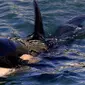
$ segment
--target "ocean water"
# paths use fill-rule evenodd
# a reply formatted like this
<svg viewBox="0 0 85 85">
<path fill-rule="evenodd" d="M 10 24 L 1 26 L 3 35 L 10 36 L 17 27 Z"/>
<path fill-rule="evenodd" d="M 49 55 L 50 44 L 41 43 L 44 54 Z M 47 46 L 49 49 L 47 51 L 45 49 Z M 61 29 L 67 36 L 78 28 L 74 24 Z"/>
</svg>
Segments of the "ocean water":
<svg viewBox="0 0 85 85">
<path fill-rule="evenodd" d="M 62 45 L 57 48 L 51 49 L 50 52 L 46 53 L 42 53 L 36 57 L 40 57 L 42 59 L 41 62 L 37 63 L 39 64 L 34 66 L 36 67 L 32 67 L 29 69 L 23 69 L 24 71 L 20 73 L 18 73 L 11 75 L 6 78 L 1 78 L 0 81 L 0 85 L 85 85 L 85 39 L 83 36 L 83 39 L 77 39 L 69 45 Z M 18 36 L 24 38 L 28 35 L 32 34 L 34 29 L 34 13 L 33 0 L 0 0 L 0 35 L 3 36 Z M 66 22 L 72 18 L 80 15 L 85 14 L 85 0 L 37 0 L 40 8 L 43 20 L 43 24 L 46 36 L 49 36 L 54 34 L 58 26 Z"/>
</svg>

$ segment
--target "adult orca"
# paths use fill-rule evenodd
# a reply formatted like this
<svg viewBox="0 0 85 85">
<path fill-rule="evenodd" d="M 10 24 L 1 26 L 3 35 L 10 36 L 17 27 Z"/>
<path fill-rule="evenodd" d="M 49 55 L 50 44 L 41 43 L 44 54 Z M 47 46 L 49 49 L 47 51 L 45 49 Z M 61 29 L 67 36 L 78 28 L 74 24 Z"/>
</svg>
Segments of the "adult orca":
<svg viewBox="0 0 85 85">
<path fill-rule="evenodd" d="M 42 52 L 47 51 L 50 46 L 49 38 L 47 41 L 45 38 L 45 33 L 43 27 L 41 14 L 37 3 L 36 0 L 34 0 L 35 17 L 35 21 L 34 30 L 33 34 L 31 36 L 27 36 L 25 39 L 19 38 L 0 38 L 0 67 L 9 68 L 15 68 L 24 65 L 32 66 L 32 67 L 36 65 L 32 64 L 29 64 L 25 61 L 27 60 L 23 60 L 19 57 L 22 56 L 24 54 L 30 54 L 34 56 L 35 56 Z M 82 29 L 82 24 L 84 20 L 84 16 L 82 17 L 78 17 L 74 18 L 71 20 L 70 20 L 64 24 L 58 27 L 58 29 L 57 29 L 55 34 L 53 38 L 55 37 L 57 39 L 61 39 L 70 37 L 74 37 L 74 34 L 78 33 L 80 30 L 81 27 Z M 54 43 L 54 41 L 52 41 L 52 38 L 51 41 L 53 42 L 52 46 Z"/>
<path fill-rule="evenodd" d="M 24 39 L 20 38 L 14 38 L 16 37 L 12 38 L 7 38 L 1 37 L 0 40 L 0 67 L 9 68 L 15 68 L 21 65 L 27 65 L 26 61 L 25 63 L 26 60 L 23 60 L 19 57 L 22 56 L 24 54 L 32 54 L 30 55 L 35 56 L 42 52 L 46 51 L 47 50 L 47 46 L 44 42 L 44 37 L 45 37 L 42 21 L 41 14 L 37 3 L 36 0 L 34 0 L 35 17 L 34 33 L 30 36 L 28 36 Z"/>
</svg>

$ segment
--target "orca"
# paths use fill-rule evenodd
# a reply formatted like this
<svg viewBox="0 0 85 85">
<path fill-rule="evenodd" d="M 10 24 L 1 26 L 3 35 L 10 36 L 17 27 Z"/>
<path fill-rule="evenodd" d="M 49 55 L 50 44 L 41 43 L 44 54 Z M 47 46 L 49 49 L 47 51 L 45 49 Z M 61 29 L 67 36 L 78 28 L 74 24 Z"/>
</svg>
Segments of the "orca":
<svg viewBox="0 0 85 85">
<path fill-rule="evenodd" d="M 34 8 L 35 12 L 34 10 L 35 16 L 35 20 L 34 31 L 31 36 L 27 36 L 25 39 L 19 38 L 13 37 L 15 38 L 11 37 L 13 38 L 8 38 L 0 37 L 0 67 L 9 68 L 16 68 L 20 66 L 27 65 L 28 65 L 26 61 L 26 60 L 22 60 L 24 59 L 19 57 L 22 56 L 24 54 L 29 54 L 33 56 L 37 56 L 38 54 L 42 52 L 47 51 L 47 49 L 48 49 L 46 44 L 44 43 L 45 41 L 45 35 L 42 22 L 41 14 L 37 3 L 36 0 L 34 0 Z M 27 60 L 28 62 L 29 60 L 29 59 Z"/>
<path fill-rule="evenodd" d="M 9 69 L 9 68 L 11 69 L 16 68 L 20 68 L 20 66 L 33 66 L 31 67 L 35 66 L 34 67 L 37 65 L 31 64 L 30 65 L 29 61 L 31 62 L 27 57 L 27 55 L 26 58 L 20 57 L 24 55 L 22 54 L 31 54 L 28 57 L 30 56 L 31 59 L 32 57 L 31 61 L 32 59 L 33 61 L 33 56 L 37 56 L 39 53 L 43 52 L 48 51 L 48 50 L 51 46 L 52 45 L 54 45 L 55 44 L 54 41 L 52 41 L 53 40 L 53 39 L 50 40 L 50 42 L 48 38 L 47 40 L 45 37 L 45 32 L 43 26 L 42 19 L 39 7 L 38 6 L 38 2 L 37 4 L 36 0 L 34 0 L 34 4 L 35 20 L 34 31 L 30 36 L 28 35 L 25 39 L 19 38 L 2 38 L 1 36 L 0 41 L 0 67 Z M 64 24 L 59 26 L 57 29 L 55 35 L 54 33 L 54 37 L 51 38 L 55 38 L 57 39 L 57 43 L 59 39 L 68 39 L 69 37 L 71 38 L 72 36 L 74 40 L 75 36 L 73 35 L 77 34 L 81 34 L 80 33 L 79 31 L 83 28 L 82 22 L 83 24 L 85 16 L 79 16 L 81 17 L 76 17 L 70 20 Z M 38 61 L 35 58 L 36 62 Z M 51 41 L 50 43 L 51 40 L 52 42 L 52 43 L 51 45 Z"/>
<path fill-rule="evenodd" d="M 42 22 L 42 18 L 41 15 L 40 10 L 36 1 L 37 0 L 34 0 L 34 9 L 35 17 L 34 32 L 33 31 L 32 35 L 29 36 L 29 34 L 25 39 L 14 37 L 0 37 L 0 70 L 3 72 L 0 72 L 0 76 L 3 76 L 8 75 L 15 72 L 22 67 L 27 66 L 36 67 L 37 65 L 32 64 L 40 61 L 40 59 L 35 57 L 39 54 L 39 53 L 47 51 L 48 48 L 45 42 L 45 35 Z"/>
</svg>

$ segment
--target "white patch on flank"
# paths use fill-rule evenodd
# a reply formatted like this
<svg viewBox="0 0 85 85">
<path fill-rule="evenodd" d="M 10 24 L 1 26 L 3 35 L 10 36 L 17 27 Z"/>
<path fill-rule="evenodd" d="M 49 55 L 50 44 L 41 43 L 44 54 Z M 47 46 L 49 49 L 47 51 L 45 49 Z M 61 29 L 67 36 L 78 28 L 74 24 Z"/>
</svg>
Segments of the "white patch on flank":
<svg viewBox="0 0 85 85">
<path fill-rule="evenodd" d="M 15 69 L 4 68 L 0 67 L 0 77 L 6 76 L 16 71 L 15 70 Z"/>
<path fill-rule="evenodd" d="M 10 75 L 15 74 L 16 76 L 16 74 L 24 72 L 28 72 L 31 68 L 28 66 L 23 66 L 19 68 L 6 68 L 0 67 L 0 77 L 6 77 Z"/>
<path fill-rule="evenodd" d="M 0 67 L 0 77 L 5 77 L 11 74 L 18 73 L 20 73 L 27 70 L 27 71 L 31 68 L 28 66 L 22 66 L 24 67 L 16 68 L 6 68 Z M 40 61 L 40 59 L 36 57 L 30 56 L 32 55 L 25 54 L 20 57 L 23 61 L 24 60 L 28 61 L 28 63 L 36 63 Z"/>
</svg>

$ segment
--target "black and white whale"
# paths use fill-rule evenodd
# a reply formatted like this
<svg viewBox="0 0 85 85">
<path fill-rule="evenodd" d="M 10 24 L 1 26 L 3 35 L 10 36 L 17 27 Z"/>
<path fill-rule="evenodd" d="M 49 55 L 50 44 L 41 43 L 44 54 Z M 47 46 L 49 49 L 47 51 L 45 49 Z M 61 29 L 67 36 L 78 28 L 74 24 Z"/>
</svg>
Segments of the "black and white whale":
<svg viewBox="0 0 85 85">
<path fill-rule="evenodd" d="M 30 64 L 32 60 L 33 63 L 33 59 L 37 62 L 37 60 L 31 56 L 35 56 L 42 52 L 46 51 L 48 48 L 46 44 L 45 43 L 45 37 L 42 21 L 41 14 L 39 9 L 38 6 L 37 2 L 34 0 L 35 17 L 34 33 L 32 35 L 28 36 L 24 39 L 15 37 L 14 38 L 12 37 L 13 38 L 9 37 L 11 38 L 4 37 L 0 37 L 0 70 L 2 70 L 2 72 L 0 72 L 0 77 L 2 73 L 4 76 L 5 74 L 6 73 L 11 69 L 20 68 L 22 66 L 28 66 L 26 65 L 31 66 L 33 66 L 33 64 Z M 23 58 L 23 54 L 30 54 L 30 56 L 26 55 L 26 58 Z M 29 57 L 30 57 L 32 58 L 31 61 Z M 5 70 L 5 73 L 4 72 Z"/>
<path fill-rule="evenodd" d="M 21 66 L 26 66 L 24 65 L 32 66 L 35 64 L 28 64 L 29 59 L 26 60 L 25 58 L 24 60 L 21 58 L 19 57 L 22 56 L 24 54 L 32 54 L 30 55 L 35 56 L 42 52 L 45 52 L 46 51 L 56 43 L 56 42 L 60 42 L 58 40 L 62 39 L 66 39 L 66 40 L 70 38 L 72 38 L 74 40 L 79 37 L 81 33 L 83 28 L 84 28 L 82 24 L 84 22 L 85 18 L 84 14 L 83 16 L 79 16 L 74 18 L 70 20 L 64 24 L 58 27 L 58 30 L 57 28 L 56 32 L 52 38 L 53 39 L 45 38 L 45 32 L 43 28 L 43 26 L 41 14 L 37 3 L 36 0 L 34 0 L 35 17 L 34 33 L 30 36 L 28 36 L 24 39 L 20 38 L 6 38 L 0 37 L 0 66 L 2 70 L 2 68 L 7 69 L 5 68 L 9 69 L 18 68 Z M 84 31 L 82 37 L 85 34 Z M 55 43 L 55 39 L 57 39 L 57 40 Z"/>
</svg>

